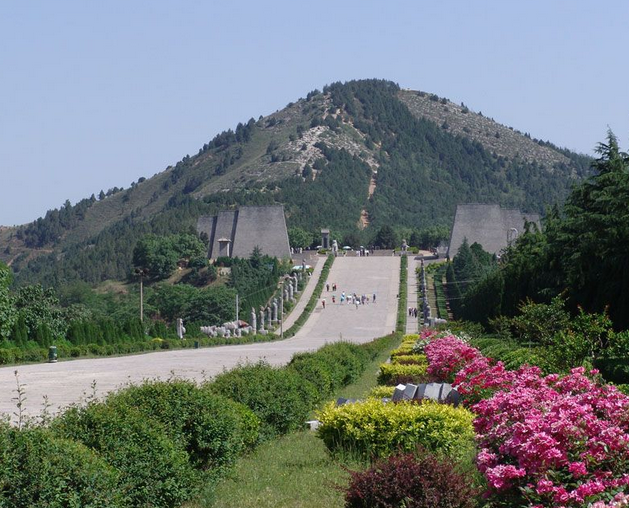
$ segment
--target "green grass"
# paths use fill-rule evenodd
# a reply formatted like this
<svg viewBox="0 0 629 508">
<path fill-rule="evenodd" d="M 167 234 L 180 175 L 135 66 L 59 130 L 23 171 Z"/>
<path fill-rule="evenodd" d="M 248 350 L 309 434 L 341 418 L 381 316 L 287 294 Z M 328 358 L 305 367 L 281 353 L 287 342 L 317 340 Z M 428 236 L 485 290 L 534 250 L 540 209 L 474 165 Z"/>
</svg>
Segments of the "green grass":
<svg viewBox="0 0 629 508">
<path fill-rule="evenodd" d="M 229 507 L 248 508 L 282 507 L 289 508 L 340 508 L 344 506 L 343 494 L 338 487 L 345 487 L 349 477 L 346 469 L 362 469 L 365 464 L 343 458 L 339 460 L 332 458 L 322 442 L 313 431 L 304 430 L 287 435 L 279 439 L 264 443 L 249 455 L 240 459 L 229 476 L 214 486 L 209 486 L 198 499 L 185 505 L 185 508 L 225 508 Z M 390 346 L 373 360 L 357 382 L 341 389 L 336 396 L 348 398 L 362 398 L 375 386 L 379 366 L 389 355 L 389 351 L 401 343 L 401 334 L 392 335 Z"/>
</svg>

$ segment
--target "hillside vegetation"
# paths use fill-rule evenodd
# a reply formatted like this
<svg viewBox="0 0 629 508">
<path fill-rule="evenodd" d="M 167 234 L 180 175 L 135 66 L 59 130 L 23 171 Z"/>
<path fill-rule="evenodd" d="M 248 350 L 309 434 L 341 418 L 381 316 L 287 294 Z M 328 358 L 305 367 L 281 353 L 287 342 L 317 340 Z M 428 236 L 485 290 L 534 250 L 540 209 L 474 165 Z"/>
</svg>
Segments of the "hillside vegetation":
<svg viewBox="0 0 629 508">
<path fill-rule="evenodd" d="M 186 155 L 182 160 L 150 178 L 141 178 L 126 189 L 114 188 L 74 204 L 68 203 L 29 224 L 15 228 L 0 228 L 0 259 L 13 266 L 18 284 L 38 282 L 54 286 L 81 279 L 90 283 L 126 277 L 136 240 L 146 233 L 169 234 L 193 231 L 197 218 L 226 207 L 242 205 L 284 204 L 289 226 L 311 231 L 326 226 L 341 234 L 358 234 L 371 238 L 382 225 L 418 230 L 432 225 L 449 226 L 457 203 L 468 202 L 497 203 L 531 212 L 543 212 L 546 206 L 564 200 L 573 183 L 589 173 L 589 159 L 524 135 L 436 95 L 401 90 L 394 83 L 377 79 L 331 84 L 271 115 L 250 120 L 214 137 L 193 156 Z"/>
</svg>

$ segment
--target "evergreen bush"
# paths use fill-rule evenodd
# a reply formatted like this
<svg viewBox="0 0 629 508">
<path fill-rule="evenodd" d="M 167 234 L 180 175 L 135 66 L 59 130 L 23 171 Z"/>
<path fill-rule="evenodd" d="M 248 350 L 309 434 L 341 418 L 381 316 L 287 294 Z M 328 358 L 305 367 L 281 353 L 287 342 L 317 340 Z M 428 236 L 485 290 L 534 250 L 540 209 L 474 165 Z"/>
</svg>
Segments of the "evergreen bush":
<svg viewBox="0 0 629 508">
<path fill-rule="evenodd" d="M 70 507 L 93 508 L 121 508 L 129 506 L 124 501 L 119 485 L 117 471 L 91 450 L 79 443 L 57 437 L 44 428 L 27 428 L 20 430 L 3 423 L 0 429 L 0 483 L 2 487 L 0 493 L 0 506 L 15 508 L 63 508 Z"/>
<path fill-rule="evenodd" d="M 126 502 L 131 506 L 174 507 L 179 506 L 196 492 L 199 477 L 192 467 L 182 446 L 168 438 L 166 430 L 161 424 L 136 409 L 110 404 L 106 403 L 91 403 L 84 407 L 75 406 L 68 409 L 51 425 L 56 435 L 82 443 L 96 452 L 114 468 L 119 472 L 119 489 L 124 492 Z"/>
<path fill-rule="evenodd" d="M 261 361 L 254 364 L 241 365 L 219 375 L 208 387 L 212 391 L 225 396 L 250 408 L 261 420 L 260 434 L 262 439 L 268 439 L 302 427 L 318 398 L 315 386 L 303 378 L 294 370 L 285 368 L 275 368 Z"/>
<path fill-rule="evenodd" d="M 351 403 L 339 406 L 333 402 L 325 406 L 317 415 L 321 423 L 317 433 L 331 452 L 345 451 L 365 457 L 384 457 L 400 451 L 410 452 L 420 445 L 432 451 L 455 455 L 469 451 L 473 441 L 474 434 L 472 424 L 475 415 L 463 408 L 455 408 L 449 405 L 426 401 L 418 404 L 414 402 L 384 403 L 375 399 L 369 399 L 363 402 Z"/>
</svg>

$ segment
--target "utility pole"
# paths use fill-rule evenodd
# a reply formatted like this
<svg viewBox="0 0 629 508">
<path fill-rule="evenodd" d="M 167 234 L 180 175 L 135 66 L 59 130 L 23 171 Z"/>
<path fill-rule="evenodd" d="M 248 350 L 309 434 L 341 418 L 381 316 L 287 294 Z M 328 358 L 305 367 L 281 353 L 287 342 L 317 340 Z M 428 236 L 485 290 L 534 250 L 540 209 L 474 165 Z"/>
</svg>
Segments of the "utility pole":
<svg viewBox="0 0 629 508">
<path fill-rule="evenodd" d="M 144 276 L 148 275 L 149 271 L 147 268 L 135 268 L 134 273 L 139 277 L 140 281 L 140 320 L 143 324 L 143 280 Z"/>
<path fill-rule="evenodd" d="M 235 302 L 236 308 L 236 321 L 239 321 L 239 296 L 237 293 L 236 296 Z"/>
<path fill-rule="evenodd" d="M 283 303 L 284 299 L 283 296 L 284 282 L 282 279 L 280 294 L 280 339 L 283 340 L 283 317 L 284 311 L 283 307 L 284 307 Z"/>
</svg>

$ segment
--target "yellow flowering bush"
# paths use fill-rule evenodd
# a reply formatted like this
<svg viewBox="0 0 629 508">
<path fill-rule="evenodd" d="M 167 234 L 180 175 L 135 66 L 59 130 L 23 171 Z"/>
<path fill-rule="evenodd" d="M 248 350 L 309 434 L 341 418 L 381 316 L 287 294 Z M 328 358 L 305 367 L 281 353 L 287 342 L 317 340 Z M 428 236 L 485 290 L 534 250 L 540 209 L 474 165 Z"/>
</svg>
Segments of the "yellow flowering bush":
<svg viewBox="0 0 629 508">
<path fill-rule="evenodd" d="M 374 398 L 380 400 L 384 398 L 392 398 L 395 388 L 392 386 L 376 386 L 367 394 L 367 398 Z"/>
<path fill-rule="evenodd" d="M 412 382 L 416 383 L 421 382 L 425 378 L 427 370 L 427 364 L 424 360 L 424 363 L 407 365 L 403 364 L 380 364 L 380 372 L 378 376 L 378 385 L 396 385 L 400 383 L 408 383 Z"/>
<path fill-rule="evenodd" d="M 409 355 L 397 356 L 392 358 L 391 361 L 392 364 L 415 364 L 420 365 L 427 364 L 427 359 L 425 355 L 421 354 L 411 354 Z"/>
<path fill-rule="evenodd" d="M 414 402 L 384 403 L 376 399 L 368 399 L 364 401 L 337 406 L 334 402 L 328 404 L 316 415 L 320 423 L 317 433 L 331 452 L 344 451 L 358 454 L 365 457 L 383 457 L 402 451 L 414 451 L 418 444 L 429 450 L 443 452 L 450 455 L 455 455 L 470 448 L 474 435 L 472 423 L 474 416 L 471 412 L 464 408 L 428 401 L 419 404 Z"/>
</svg>

